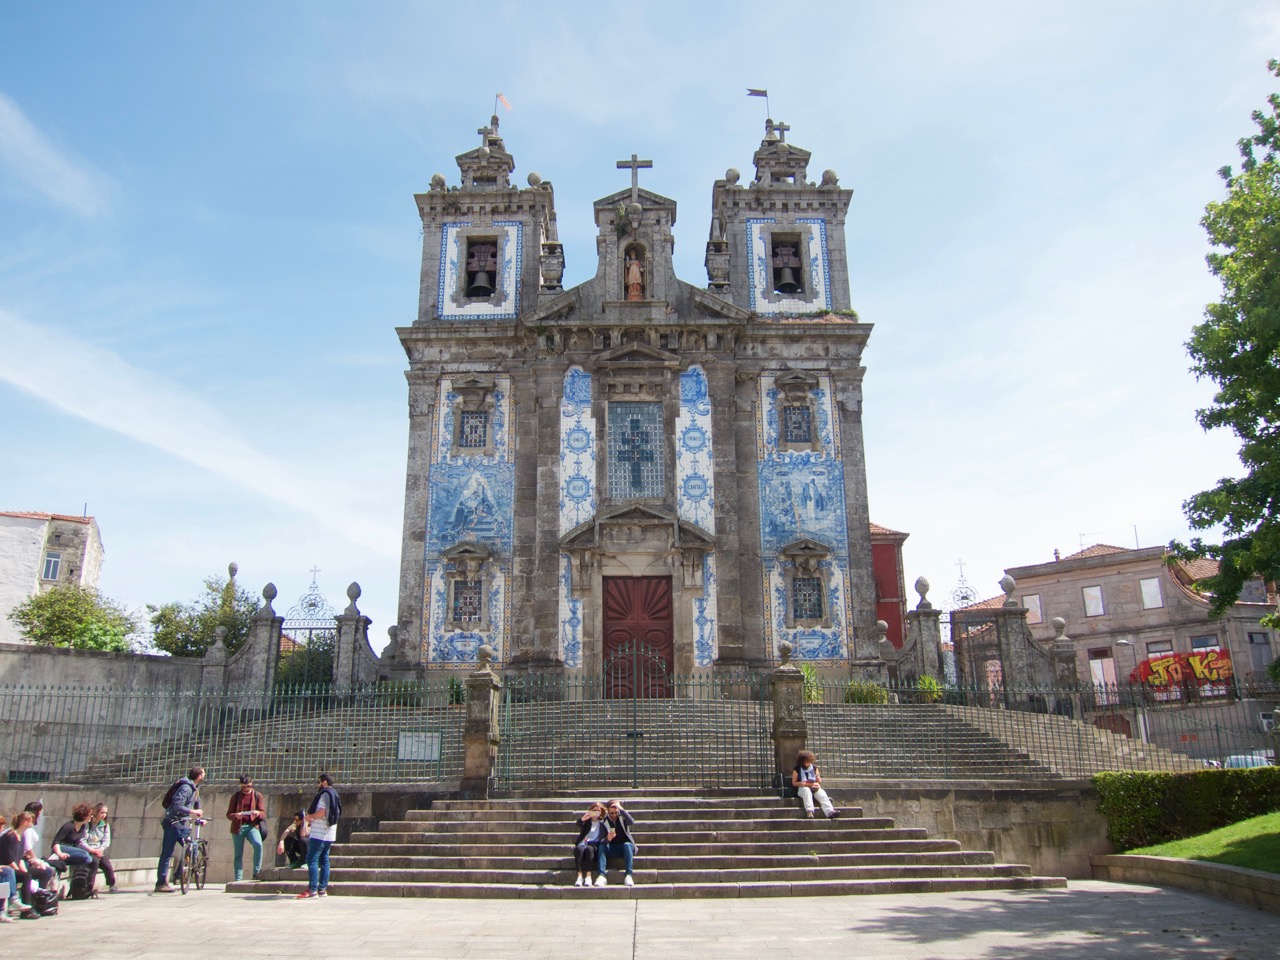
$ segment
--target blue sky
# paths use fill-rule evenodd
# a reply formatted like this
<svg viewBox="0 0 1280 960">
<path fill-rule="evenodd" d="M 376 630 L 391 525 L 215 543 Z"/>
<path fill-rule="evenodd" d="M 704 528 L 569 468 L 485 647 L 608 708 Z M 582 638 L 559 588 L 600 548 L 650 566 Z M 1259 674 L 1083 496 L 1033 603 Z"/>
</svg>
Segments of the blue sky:
<svg viewBox="0 0 1280 960">
<path fill-rule="evenodd" d="M 634 152 L 655 162 L 643 185 L 678 201 L 677 272 L 701 286 L 712 182 L 731 166 L 747 171 L 763 130 L 763 104 L 744 89 L 769 88 L 772 112 L 813 155 L 811 177 L 830 167 L 855 191 L 848 227 L 853 305 L 875 328 L 866 354 L 865 423 L 872 519 L 907 532 L 907 582 L 924 573 L 941 603 L 963 569 L 982 597 L 994 594 L 1003 567 L 1046 560 L 1098 541 L 1148 547 L 1185 534 L 1181 500 L 1238 469 L 1233 437 L 1201 432 L 1192 414 L 1211 394 L 1190 376 L 1183 343 L 1219 287 L 1207 273 L 1200 215 L 1273 83 L 1264 62 L 1280 52 L 1280 8 L 1269 2 L 857 2 L 785 17 L 777 3 L 600 5 L 279 2 L 215 4 L 0 2 L 0 508 L 96 515 L 107 547 L 101 589 L 131 606 L 195 597 L 203 577 L 237 560 L 246 586 L 277 583 L 281 613 L 308 587 L 311 566 L 337 608 L 349 581 L 360 581 L 376 648 L 395 616 L 407 425 L 403 355 L 393 330 L 416 316 L 421 229 L 412 198 L 437 171 L 456 183 L 455 155 L 473 147 L 500 90 L 515 108 L 500 117 L 519 183 L 533 170 L 554 184 L 569 285 L 595 273 L 592 201 L 630 182 L 613 162 Z"/>
</svg>

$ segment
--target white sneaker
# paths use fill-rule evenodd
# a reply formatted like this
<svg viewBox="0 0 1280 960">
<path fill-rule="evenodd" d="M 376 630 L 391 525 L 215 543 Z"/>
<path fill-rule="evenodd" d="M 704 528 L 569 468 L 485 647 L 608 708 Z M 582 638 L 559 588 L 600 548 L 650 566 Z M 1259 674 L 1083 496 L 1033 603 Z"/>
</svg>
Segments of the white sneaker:
<svg viewBox="0 0 1280 960">
<path fill-rule="evenodd" d="M 627 874 L 624 878 L 624 882 L 625 886 L 630 887 L 634 885 L 634 881 L 631 874 Z"/>
<path fill-rule="evenodd" d="M 595 887 L 603 887 L 607 885 L 607 880 L 605 875 L 601 874 L 595 881 Z"/>
<path fill-rule="evenodd" d="M 584 878 L 581 874 L 576 877 L 573 885 L 576 887 L 580 887 L 584 885 Z"/>
</svg>

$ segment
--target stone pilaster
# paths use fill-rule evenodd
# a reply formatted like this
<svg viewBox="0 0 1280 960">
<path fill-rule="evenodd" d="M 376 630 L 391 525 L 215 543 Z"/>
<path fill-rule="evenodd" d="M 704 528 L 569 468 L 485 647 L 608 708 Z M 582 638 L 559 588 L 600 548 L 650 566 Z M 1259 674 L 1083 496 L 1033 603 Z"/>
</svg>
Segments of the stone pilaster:
<svg viewBox="0 0 1280 960">
<path fill-rule="evenodd" d="M 466 799 L 484 799 L 488 797 L 490 784 L 495 769 L 500 739 L 498 719 L 498 693 L 502 684 L 489 665 L 494 652 L 486 645 L 482 645 L 478 652 L 480 667 L 466 678 L 467 698 L 467 717 L 464 732 L 464 765 L 459 794 Z"/>
<path fill-rule="evenodd" d="M 807 729 L 804 711 L 804 674 L 790 662 L 791 644 L 784 640 L 778 645 L 782 663 L 774 670 L 771 681 L 771 694 L 774 711 L 772 734 L 775 751 L 775 763 L 776 781 L 779 786 L 790 784 L 789 774 L 795 765 L 797 755 L 806 745 Z"/>
</svg>

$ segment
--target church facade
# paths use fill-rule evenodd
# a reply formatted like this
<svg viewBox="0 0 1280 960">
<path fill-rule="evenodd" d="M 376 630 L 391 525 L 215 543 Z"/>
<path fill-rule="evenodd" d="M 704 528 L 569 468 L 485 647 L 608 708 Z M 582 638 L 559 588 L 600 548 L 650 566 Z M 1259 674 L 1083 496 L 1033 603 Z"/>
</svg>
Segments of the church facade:
<svg viewBox="0 0 1280 960">
<path fill-rule="evenodd" d="M 704 286 L 679 280 L 672 265 L 676 202 L 638 186 L 643 160 L 620 161 L 632 184 L 594 203 L 598 261 L 594 278 L 566 290 L 552 185 L 531 173 L 526 188 L 511 184 L 515 164 L 493 117 L 478 147 L 457 157 L 461 183 L 450 187 L 439 173 L 416 199 L 423 227 L 420 303 L 416 322 L 397 331 L 408 358 L 410 428 L 395 661 L 403 669 L 472 669 L 483 643 L 503 670 L 558 670 L 598 675 L 612 658 L 640 646 L 674 675 L 771 664 L 785 639 L 798 658 L 830 671 L 878 677 L 881 669 L 862 430 L 862 353 L 872 329 L 852 312 L 843 228 L 851 196 L 830 170 L 808 181 L 809 152 L 786 142 L 787 126 L 768 122 L 747 184 L 733 168 L 714 184 Z"/>
</svg>

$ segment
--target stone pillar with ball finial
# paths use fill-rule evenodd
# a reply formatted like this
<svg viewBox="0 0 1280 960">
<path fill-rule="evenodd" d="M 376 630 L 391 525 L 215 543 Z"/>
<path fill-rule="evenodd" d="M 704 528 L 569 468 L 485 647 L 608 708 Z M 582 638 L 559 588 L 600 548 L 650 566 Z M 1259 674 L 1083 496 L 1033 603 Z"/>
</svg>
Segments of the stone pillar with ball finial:
<svg viewBox="0 0 1280 960">
<path fill-rule="evenodd" d="M 926 675 L 931 675 L 942 681 L 945 672 L 942 659 L 941 622 L 942 613 L 926 598 L 931 585 L 925 577 L 919 576 L 913 586 L 919 597 L 918 605 L 906 614 L 907 626 L 907 636 L 898 658 L 899 682 L 907 683 Z"/>
<path fill-rule="evenodd" d="M 774 669 L 771 680 L 771 695 L 774 713 L 772 735 L 775 751 L 775 785 L 781 787 L 790 783 L 790 772 L 796 764 L 797 754 L 806 746 L 807 730 L 804 708 L 804 674 L 791 662 L 792 644 L 784 640 L 778 644 L 779 665 Z"/>
<path fill-rule="evenodd" d="M 497 759 L 500 740 L 498 717 L 498 694 L 502 683 L 490 667 L 495 651 L 485 643 L 477 649 L 479 667 L 466 678 L 467 701 L 466 706 L 467 714 L 463 737 L 464 747 L 464 767 L 459 792 L 464 799 L 488 799 Z"/>
<path fill-rule="evenodd" d="M 332 679 L 335 692 L 347 692 L 361 683 L 376 679 L 376 668 L 377 658 L 368 644 L 368 629 L 372 622 L 370 618 L 362 614 L 356 605 L 362 591 L 358 583 L 352 582 L 347 589 L 349 604 L 343 613 L 334 617 L 337 627 L 337 639 L 335 648 Z"/>
</svg>

